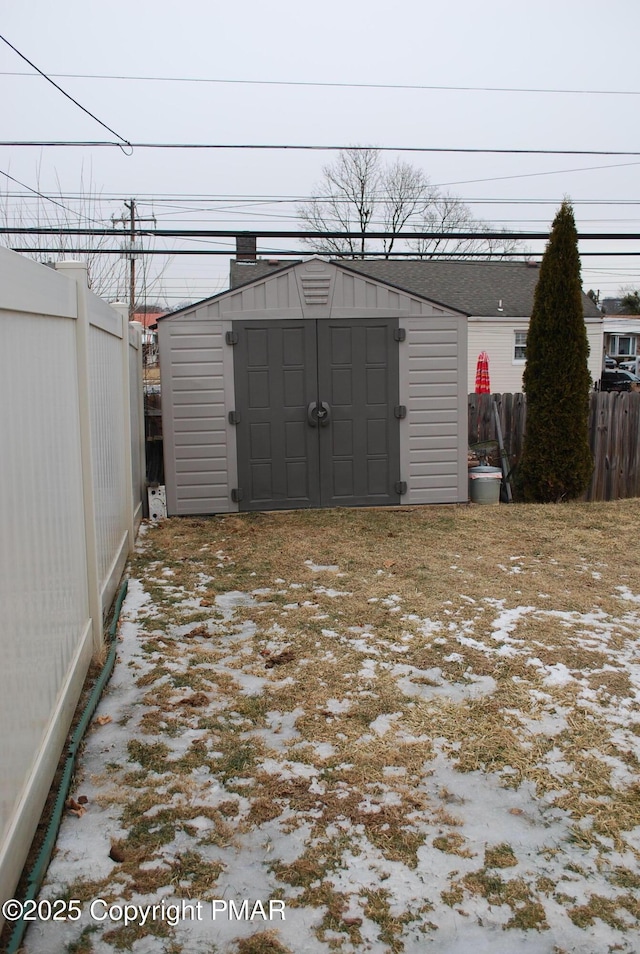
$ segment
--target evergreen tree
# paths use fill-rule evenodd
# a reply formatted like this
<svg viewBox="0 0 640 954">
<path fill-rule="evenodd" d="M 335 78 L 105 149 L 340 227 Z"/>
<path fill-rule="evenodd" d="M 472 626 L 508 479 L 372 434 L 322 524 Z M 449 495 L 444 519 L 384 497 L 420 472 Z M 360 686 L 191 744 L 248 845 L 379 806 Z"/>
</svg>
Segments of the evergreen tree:
<svg viewBox="0 0 640 954">
<path fill-rule="evenodd" d="M 634 291 L 628 291 L 621 300 L 621 313 L 627 315 L 640 315 L 640 294 L 637 289 Z"/>
<path fill-rule="evenodd" d="M 527 340 L 526 364 L 523 379 L 523 387 L 527 397 L 526 431 L 520 467 L 520 482 L 525 501 L 554 502 L 578 498 L 587 488 L 593 467 L 588 431 L 589 399 L 591 380 L 587 362 L 589 350 L 584 317 L 577 235 L 572 206 L 565 200 L 554 219 L 551 235 L 541 264 Z"/>
</svg>

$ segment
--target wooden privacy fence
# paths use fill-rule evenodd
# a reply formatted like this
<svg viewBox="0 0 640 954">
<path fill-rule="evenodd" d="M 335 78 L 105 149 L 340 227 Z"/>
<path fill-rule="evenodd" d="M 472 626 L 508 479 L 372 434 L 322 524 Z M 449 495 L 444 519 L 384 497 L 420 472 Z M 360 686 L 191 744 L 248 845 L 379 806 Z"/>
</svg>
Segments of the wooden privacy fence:
<svg viewBox="0 0 640 954">
<path fill-rule="evenodd" d="M 77 262 L 58 263 L 55 271 L 0 247 L 0 448 L 0 529 L 0 603 L 2 607 L 0 689 L 0 905 L 13 894 L 49 789 L 92 656 L 103 647 L 103 620 L 115 594 L 141 518 L 144 481 L 144 425 L 142 395 L 142 348 L 140 327 L 128 324 L 126 305 L 112 307 L 88 291 L 86 267 Z"/>
<path fill-rule="evenodd" d="M 640 393 L 626 392 L 594 392 L 590 395 L 589 427 L 590 445 L 594 460 L 594 470 L 584 500 L 603 501 L 640 496 Z M 526 395 L 520 393 L 487 395 L 468 394 L 468 444 L 497 439 L 495 422 L 492 406 L 494 401 L 497 407 L 506 451 L 512 468 L 516 466 L 521 457 L 526 424 Z"/>
</svg>

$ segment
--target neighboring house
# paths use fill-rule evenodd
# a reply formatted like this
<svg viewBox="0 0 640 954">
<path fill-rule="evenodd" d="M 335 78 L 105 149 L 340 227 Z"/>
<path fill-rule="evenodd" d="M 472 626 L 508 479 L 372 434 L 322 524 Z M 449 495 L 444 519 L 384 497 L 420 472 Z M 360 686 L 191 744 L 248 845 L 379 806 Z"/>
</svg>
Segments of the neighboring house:
<svg viewBox="0 0 640 954">
<path fill-rule="evenodd" d="M 604 350 L 606 355 L 614 358 L 618 363 L 632 359 L 640 353 L 640 315 L 605 314 L 603 319 Z"/>
<path fill-rule="evenodd" d="M 599 303 L 601 310 L 608 315 L 618 315 L 623 313 L 624 309 L 622 304 L 623 298 L 609 297 L 607 298 L 603 298 Z"/>
<path fill-rule="evenodd" d="M 342 266 L 425 298 L 433 303 L 464 314 L 468 323 L 468 349 L 467 391 L 473 392 L 475 387 L 476 359 L 483 350 L 488 354 L 491 389 L 495 393 L 522 392 L 522 376 L 526 360 L 526 339 L 540 267 L 534 263 L 373 259 L 341 261 Z M 583 294 L 584 315 L 590 349 L 589 368 L 593 382 L 599 379 L 603 365 L 603 316 L 596 305 L 587 295 Z M 231 286 L 235 287 L 258 278 L 283 265 L 282 261 L 247 259 L 231 262 Z"/>
<path fill-rule="evenodd" d="M 158 364 L 158 346 L 157 321 L 162 316 L 163 312 L 136 312 L 133 317 L 133 320 L 142 324 L 143 328 L 142 338 L 143 342 L 143 359 L 146 367 L 150 367 Z"/>
</svg>

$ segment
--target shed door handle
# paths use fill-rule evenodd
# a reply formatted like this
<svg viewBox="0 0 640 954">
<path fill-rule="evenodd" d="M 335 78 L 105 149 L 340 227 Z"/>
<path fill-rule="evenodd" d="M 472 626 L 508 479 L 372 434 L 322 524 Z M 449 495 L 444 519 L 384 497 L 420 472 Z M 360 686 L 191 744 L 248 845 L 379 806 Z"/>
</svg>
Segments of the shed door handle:
<svg viewBox="0 0 640 954">
<path fill-rule="evenodd" d="M 331 410 L 330 405 L 326 402 L 320 402 L 319 407 L 317 402 L 310 402 L 307 408 L 307 418 L 309 426 L 316 427 L 319 425 L 323 427 L 327 426 L 330 422 L 331 416 Z"/>
<path fill-rule="evenodd" d="M 331 415 L 331 410 L 330 405 L 326 402 L 321 402 L 320 407 L 317 412 L 317 418 L 320 424 L 320 426 L 325 427 L 330 423 Z"/>
</svg>

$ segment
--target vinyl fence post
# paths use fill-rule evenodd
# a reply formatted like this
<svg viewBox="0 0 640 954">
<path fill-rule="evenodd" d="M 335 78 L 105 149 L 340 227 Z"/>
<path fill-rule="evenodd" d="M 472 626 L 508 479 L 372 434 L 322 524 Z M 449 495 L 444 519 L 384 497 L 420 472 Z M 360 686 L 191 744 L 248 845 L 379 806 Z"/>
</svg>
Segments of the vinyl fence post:
<svg viewBox="0 0 640 954">
<path fill-rule="evenodd" d="M 76 359 L 78 394 L 84 515 L 85 539 L 89 613 L 91 620 L 94 653 L 99 652 L 103 645 L 103 613 L 98 558 L 92 447 L 89 338 L 90 330 L 87 296 L 87 264 L 77 261 L 64 261 L 56 264 L 56 269 L 76 283 L 77 303 L 76 332 Z"/>
<path fill-rule="evenodd" d="M 148 515 L 148 502 L 146 498 L 147 477 L 146 460 L 146 431 L 144 383 L 143 334 L 144 329 L 142 323 L 137 322 L 130 322 L 130 326 L 137 330 L 137 339 L 138 345 L 136 355 L 137 370 L 136 383 L 136 392 L 138 399 L 138 419 L 139 423 L 138 434 L 139 440 L 138 449 L 140 464 L 140 472 L 141 484 L 138 490 L 141 496 L 143 507 L 142 511 L 143 515 Z"/>
<path fill-rule="evenodd" d="M 132 453 L 132 408 L 129 365 L 130 359 L 130 336 L 128 314 L 129 307 L 126 303 L 116 302 L 111 305 L 120 316 L 122 323 L 122 348 L 121 352 L 123 400 L 123 421 L 122 431 L 124 470 L 123 478 L 125 482 L 126 520 L 128 539 L 128 550 L 129 554 L 133 551 L 135 540 L 134 513 L 135 506 L 133 486 Z"/>
</svg>

